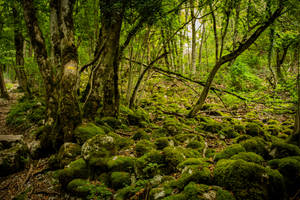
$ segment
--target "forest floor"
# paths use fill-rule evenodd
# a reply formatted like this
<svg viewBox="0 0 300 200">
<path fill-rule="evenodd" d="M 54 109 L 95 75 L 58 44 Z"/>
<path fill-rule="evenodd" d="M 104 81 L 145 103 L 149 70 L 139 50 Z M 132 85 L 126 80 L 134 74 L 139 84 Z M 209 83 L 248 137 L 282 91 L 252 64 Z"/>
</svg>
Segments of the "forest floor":
<svg viewBox="0 0 300 200">
<path fill-rule="evenodd" d="M 47 165 L 48 158 L 43 158 L 45 159 L 33 160 L 27 164 L 23 170 L 5 177 L 0 177 L 0 200 L 20 199 L 22 193 L 26 193 L 27 199 L 33 200 L 60 199 L 69 199 L 68 195 L 64 195 L 61 191 L 52 184 L 53 183 L 52 176 L 47 174 L 48 170 L 48 163 Z M 30 139 L 26 133 L 28 131 L 21 131 L 15 128 L 6 125 L 6 118 L 10 110 L 11 106 L 17 103 L 18 98 L 24 94 L 16 92 L 9 92 L 10 98 L 9 100 L 1 99 L 0 97 L 0 135 L 23 135 L 26 143 L 30 142 Z M 20 198 L 16 198 L 17 195 Z"/>
</svg>

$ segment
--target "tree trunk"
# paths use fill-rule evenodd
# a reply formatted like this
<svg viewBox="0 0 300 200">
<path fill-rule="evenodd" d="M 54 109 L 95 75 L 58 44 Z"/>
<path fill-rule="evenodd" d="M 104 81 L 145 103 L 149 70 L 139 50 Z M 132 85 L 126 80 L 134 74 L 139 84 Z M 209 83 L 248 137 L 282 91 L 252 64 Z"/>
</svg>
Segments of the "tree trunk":
<svg viewBox="0 0 300 200">
<path fill-rule="evenodd" d="M 44 84 L 46 97 L 46 128 L 42 140 L 42 145 L 46 148 L 57 150 L 63 142 L 72 140 L 72 133 L 74 129 L 81 121 L 79 106 L 77 101 L 78 71 L 77 50 L 74 43 L 73 10 L 73 6 L 76 0 L 53 0 L 50 2 L 51 10 L 51 38 L 54 57 L 49 59 L 47 55 L 47 50 L 45 41 L 37 20 L 33 0 L 23 0 L 24 17 L 35 55 Z"/>
<path fill-rule="evenodd" d="M 196 21 L 194 11 L 194 1 L 192 0 L 190 0 L 190 9 L 192 21 L 191 25 L 192 31 L 192 41 L 191 58 L 191 66 L 190 71 L 191 69 L 191 75 L 192 77 L 195 76 L 196 72 Z"/>
<path fill-rule="evenodd" d="M 5 99 L 9 99 L 9 97 L 5 84 L 3 73 L 3 66 L 5 65 L 0 64 L 0 97 Z"/>
<path fill-rule="evenodd" d="M 119 107 L 119 98 L 118 77 L 119 65 L 120 57 L 119 59 L 120 50 L 119 46 L 120 38 L 120 34 L 123 18 L 123 8 L 114 7 L 115 2 L 106 1 L 100 3 L 100 8 L 102 9 L 101 18 L 101 23 L 102 25 L 98 40 L 99 44 L 96 50 L 100 53 L 99 57 L 95 66 L 92 70 L 93 76 L 91 88 L 85 104 L 84 111 L 85 113 L 89 113 L 90 117 L 93 117 L 99 107 L 101 101 L 100 92 L 99 90 L 102 90 L 102 101 L 103 103 L 101 113 L 102 116 L 112 116 L 116 117 L 118 115 Z"/>
<path fill-rule="evenodd" d="M 26 95 L 31 96 L 31 92 L 28 83 L 26 73 L 24 67 L 24 49 L 23 51 L 24 45 L 24 38 L 20 29 L 21 25 L 20 17 L 18 13 L 15 4 L 13 8 L 14 24 L 14 40 L 16 52 L 16 65 L 15 67 L 16 75 L 19 85 L 26 94 Z"/>
<path fill-rule="evenodd" d="M 277 79 L 279 82 L 283 82 L 285 81 L 284 78 L 283 73 L 282 75 L 281 67 L 286 57 L 289 46 L 288 44 L 287 46 L 283 47 L 283 51 L 281 56 L 280 54 L 280 50 L 278 48 L 276 51 L 276 71 Z"/>
</svg>

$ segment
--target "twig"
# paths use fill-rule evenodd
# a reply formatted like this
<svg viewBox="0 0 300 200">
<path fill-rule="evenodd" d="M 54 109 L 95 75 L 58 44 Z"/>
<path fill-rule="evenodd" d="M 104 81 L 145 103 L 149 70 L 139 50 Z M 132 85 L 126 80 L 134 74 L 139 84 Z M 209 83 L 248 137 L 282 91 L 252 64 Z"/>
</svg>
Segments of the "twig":
<svg viewBox="0 0 300 200">
<path fill-rule="evenodd" d="M 202 153 L 203 158 L 206 158 L 205 153 L 206 155 L 207 147 L 208 147 L 207 142 L 204 142 L 205 145 L 203 151 L 203 155 Z"/>
</svg>

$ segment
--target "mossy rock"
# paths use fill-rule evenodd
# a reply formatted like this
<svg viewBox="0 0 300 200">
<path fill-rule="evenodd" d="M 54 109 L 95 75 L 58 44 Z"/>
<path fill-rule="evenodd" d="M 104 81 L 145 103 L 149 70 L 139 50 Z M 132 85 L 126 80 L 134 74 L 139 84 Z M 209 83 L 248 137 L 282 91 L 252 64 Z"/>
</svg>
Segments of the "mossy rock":
<svg viewBox="0 0 300 200">
<path fill-rule="evenodd" d="M 202 148 L 200 149 L 196 149 L 186 148 L 182 146 L 177 146 L 176 148 L 183 153 L 183 155 L 187 158 L 197 158 L 202 157 Z"/>
<path fill-rule="evenodd" d="M 13 147 L 6 149 L 0 151 L 0 177 L 2 176 L 6 176 L 10 174 L 18 171 L 23 169 L 25 165 L 29 158 L 29 156 L 27 146 L 22 143 L 18 143 L 13 145 Z"/>
<path fill-rule="evenodd" d="M 227 147 L 222 151 L 218 153 L 216 153 L 215 160 L 217 161 L 221 159 L 231 158 L 230 157 L 241 152 L 246 152 L 246 150 L 242 145 L 238 144 L 234 144 L 232 145 L 231 145 Z"/>
<path fill-rule="evenodd" d="M 177 167 L 180 169 L 183 169 L 188 166 L 195 166 L 208 167 L 210 164 L 208 159 L 206 158 L 187 158 L 187 159 L 180 163 L 179 163 Z"/>
<path fill-rule="evenodd" d="M 133 172 L 134 170 L 135 163 L 135 159 L 134 157 L 124 156 L 115 156 L 110 159 L 107 164 L 108 166 L 109 171 L 116 171 Z"/>
<path fill-rule="evenodd" d="M 123 123 L 122 123 L 121 119 L 113 117 L 103 117 L 101 118 L 96 118 L 96 120 L 95 120 L 97 124 L 104 126 L 108 126 L 112 128 L 113 129 L 117 129 L 121 127 Z"/>
<path fill-rule="evenodd" d="M 180 143 L 184 143 L 186 144 L 192 141 L 196 141 L 197 139 L 197 141 L 204 142 L 204 140 L 201 136 L 193 134 L 179 134 L 174 137 L 177 142 Z"/>
<path fill-rule="evenodd" d="M 58 171 L 58 178 L 63 187 L 66 187 L 68 183 L 72 180 L 76 178 L 86 178 L 89 176 L 89 172 L 88 167 L 84 159 L 80 158 L 72 162 L 63 169 Z"/>
<path fill-rule="evenodd" d="M 156 150 L 152 150 L 136 160 L 136 166 L 137 174 L 139 177 L 146 178 L 151 178 L 161 173 L 162 169 L 166 164 L 165 163 L 165 158 L 162 152 Z"/>
<path fill-rule="evenodd" d="M 214 176 L 215 184 L 224 187 L 229 190 L 233 192 L 236 199 L 241 200 L 247 199 L 248 200 L 262 200 L 285 199 L 285 188 L 283 178 L 281 174 L 276 170 L 265 168 L 257 164 L 239 159 L 240 160 L 227 160 L 223 159 L 218 162 L 214 170 Z"/>
<path fill-rule="evenodd" d="M 101 127 L 97 126 L 96 125 L 92 123 L 87 123 L 89 124 L 84 124 L 77 127 L 74 132 L 74 136 L 77 143 L 81 145 L 86 141 L 94 136 L 99 134 L 104 135 L 105 133 L 105 132 Z"/>
<path fill-rule="evenodd" d="M 88 161 L 89 165 L 98 168 L 98 170 L 102 170 L 106 168 L 107 166 L 107 162 L 111 156 L 115 155 L 117 150 L 118 144 L 115 138 L 111 136 L 107 135 L 97 135 L 92 138 L 86 141 L 83 145 L 81 150 L 81 154 L 86 161 Z"/>
<path fill-rule="evenodd" d="M 149 152 L 154 149 L 155 149 L 155 145 L 151 142 L 147 140 L 140 140 L 135 146 L 135 153 L 137 157 L 139 157 L 143 155 L 148 152 Z"/>
<path fill-rule="evenodd" d="M 174 136 L 180 133 L 182 133 L 183 124 L 182 124 L 175 118 L 167 118 L 164 123 L 163 125 L 164 131 L 165 129 L 169 137 L 170 136 Z"/>
<path fill-rule="evenodd" d="M 59 165 L 60 168 L 62 168 L 67 165 L 71 162 L 75 160 L 81 153 L 81 146 L 77 144 L 73 143 L 64 143 L 60 148 L 58 154 L 57 153 L 57 158 Z"/>
<path fill-rule="evenodd" d="M 158 137 L 155 141 L 155 144 L 158 150 L 161 150 L 166 147 L 170 146 L 174 146 L 175 142 L 174 144 L 174 140 L 170 137 L 161 137 L 159 139 Z"/>
<path fill-rule="evenodd" d="M 205 146 L 206 145 L 202 142 L 196 140 L 194 141 L 190 141 L 187 145 L 186 147 L 188 148 L 195 149 L 203 150 L 203 149 Z"/>
<path fill-rule="evenodd" d="M 238 132 L 235 131 L 234 127 L 232 127 L 230 125 L 226 126 L 218 133 L 225 136 L 225 138 L 230 138 L 228 139 L 233 138 L 234 138 L 239 136 Z"/>
<path fill-rule="evenodd" d="M 169 173 L 172 173 L 177 171 L 177 165 L 182 162 L 185 158 L 184 154 L 181 152 L 179 148 L 173 147 L 167 147 L 163 149 L 163 153 L 165 158 L 165 163 L 167 166 L 166 170 L 168 174 Z"/>
<path fill-rule="evenodd" d="M 272 144 L 271 149 L 270 155 L 274 158 L 282 158 L 290 156 L 300 156 L 300 149 L 299 147 L 295 145 L 282 142 L 277 142 Z"/>
<path fill-rule="evenodd" d="M 122 188 L 131 184 L 131 177 L 130 173 L 126 172 L 112 172 L 110 179 L 110 183 L 112 188 L 117 189 L 118 189 Z"/>
<path fill-rule="evenodd" d="M 248 162 L 254 162 L 252 163 L 262 164 L 264 161 L 263 157 L 253 152 L 241 152 L 231 157 L 230 159 L 236 160 L 241 159 Z"/>
<path fill-rule="evenodd" d="M 234 124 L 234 129 L 238 134 L 242 134 L 246 133 L 246 129 L 244 125 L 242 124 Z"/>
<path fill-rule="evenodd" d="M 222 123 L 218 122 L 213 120 L 214 121 L 210 121 L 206 123 L 204 122 L 202 122 L 200 123 L 202 127 L 203 130 L 213 133 L 217 133 L 222 130 L 223 126 Z"/>
<path fill-rule="evenodd" d="M 142 127 L 146 126 L 144 125 L 150 122 L 150 118 L 148 113 L 144 110 L 141 108 L 138 109 L 138 110 L 128 113 L 128 120 L 130 125 L 136 125 Z"/>
<path fill-rule="evenodd" d="M 89 188 L 84 186 L 90 185 L 89 184 L 89 182 L 85 179 L 73 179 L 72 181 L 68 183 L 67 188 L 68 192 L 69 192 L 74 195 L 75 194 L 76 196 L 85 197 L 89 194 Z"/>
<path fill-rule="evenodd" d="M 292 157 L 294 156 L 290 157 L 287 157 L 279 159 L 270 160 L 268 163 L 273 169 L 278 169 L 279 171 L 284 177 L 285 182 L 287 190 L 290 195 L 291 196 L 295 195 L 295 194 L 300 187 L 300 156 L 296 157 Z"/>
<path fill-rule="evenodd" d="M 251 136 L 259 136 L 264 134 L 263 127 L 262 129 L 261 125 L 253 122 L 248 122 L 250 123 L 247 123 L 245 128 L 246 130 L 246 134 L 250 135 Z"/>
<path fill-rule="evenodd" d="M 266 127 L 266 131 L 270 133 L 271 135 L 275 135 L 275 136 L 279 134 L 281 131 L 280 127 L 277 125 L 272 124 L 267 126 Z"/>
<path fill-rule="evenodd" d="M 258 137 L 254 137 L 249 139 L 248 139 L 241 142 L 240 144 L 245 148 L 247 152 L 253 152 L 257 154 L 262 156 L 264 159 L 268 159 L 269 157 L 268 147 L 268 143 L 265 142 L 262 138 Z"/>
<path fill-rule="evenodd" d="M 140 139 L 150 140 L 150 135 L 145 132 L 144 130 L 140 129 L 132 136 L 133 141 L 134 140 L 142 140 Z"/>
<path fill-rule="evenodd" d="M 144 186 L 138 185 L 139 184 L 135 185 L 132 185 L 124 187 L 118 190 L 114 196 L 115 199 L 118 200 L 125 200 L 129 199 L 137 193 L 142 190 L 143 190 Z"/>
</svg>

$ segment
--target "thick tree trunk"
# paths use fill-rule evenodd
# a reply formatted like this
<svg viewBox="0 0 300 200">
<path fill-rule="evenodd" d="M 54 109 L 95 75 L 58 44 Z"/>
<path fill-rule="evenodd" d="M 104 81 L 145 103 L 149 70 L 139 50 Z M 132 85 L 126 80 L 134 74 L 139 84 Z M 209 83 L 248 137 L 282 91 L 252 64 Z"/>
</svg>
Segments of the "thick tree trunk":
<svg viewBox="0 0 300 200">
<path fill-rule="evenodd" d="M 26 94 L 26 95 L 31 96 L 31 92 L 29 86 L 26 74 L 24 67 L 24 49 L 23 51 L 24 45 L 24 38 L 20 29 L 21 25 L 20 17 L 14 5 L 13 9 L 14 23 L 14 40 L 16 52 L 16 65 L 15 67 L 16 75 L 18 82 L 19 85 Z"/>
<path fill-rule="evenodd" d="M 9 97 L 6 87 L 3 74 L 3 66 L 5 65 L 0 64 L 0 97 L 5 99 L 9 99 Z"/>
<path fill-rule="evenodd" d="M 79 106 L 77 99 L 78 76 L 79 77 L 78 71 L 77 50 L 74 43 L 73 10 L 73 6 L 76 0 L 53 0 L 50 2 L 51 10 L 51 29 L 52 51 L 52 59 L 48 59 L 46 45 L 40 27 L 39 27 L 33 0 L 23 0 L 22 4 L 24 11 L 24 16 L 28 31 L 42 78 L 43 78 L 45 89 L 47 110 L 46 111 L 46 130 L 41 143 L 47 148 L 54 148 L 56 151 L 63 142 L 72 140 L 72 133 L 76 126 L 81 122 L 81 118 Z"/>
<path fill-rule="evenodd" d="M 283 46 L 283 50 L 282 55 L 280 55 L 280 51 L 278 48 L 276 51 L 276 71 L 277 81 L 282 82 L 286 81 L 284 80 L 284 76 L 283 76 L 281 68 L 284 61 L 286 57 L 288 51 L 289 45 L 288 45 L 284 47 Z"/>
<path fill-rule="evenodd" d="M 123 16 L 123 10 L 118 10 L 121 8 L 113 8 L 115 2 L 103 2 L 99 4 L 102 10 L 101 17 L 101 22 L 102 26 L 100 32 L 98 40 L 99 43 L 96 48 L 95 53 L 95 66 L 92 70 L 92 78 L 89 93 L 85 101 L 84 112 L 86 117 L 87 115 L 91 118 L 94 117 L 101 103 L 101 98 L 103 103 L 102 106 L 101 116 L 117 116 L 119 109 L 119 96 L 118 81 L 119 61 L 120 47 L 119 49 L 120 33 L 122 24 Z M 103 96 L 101 97 L 100 94 L 101 89 Z"/>
</svg>

